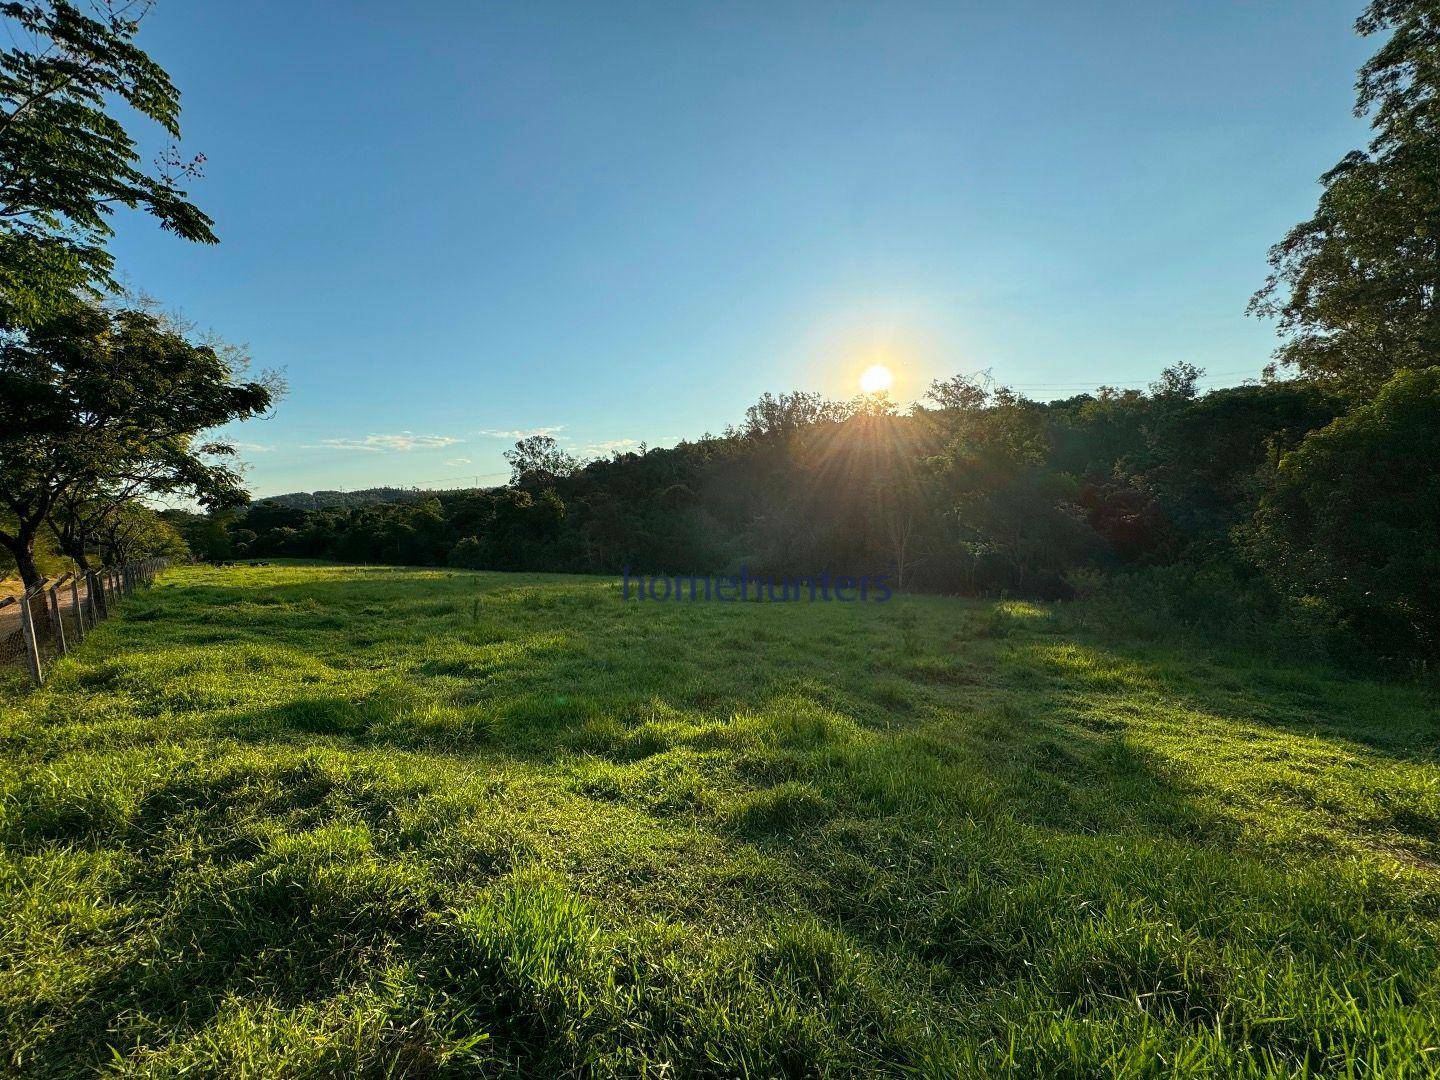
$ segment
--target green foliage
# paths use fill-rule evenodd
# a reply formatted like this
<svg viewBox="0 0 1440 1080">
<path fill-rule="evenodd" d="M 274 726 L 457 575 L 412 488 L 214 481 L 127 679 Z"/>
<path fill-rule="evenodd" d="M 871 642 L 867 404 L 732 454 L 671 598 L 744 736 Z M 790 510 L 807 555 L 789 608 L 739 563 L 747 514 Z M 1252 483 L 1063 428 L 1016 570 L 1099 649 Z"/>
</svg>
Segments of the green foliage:
<svg viewBox="0 0 1440 1080">
<path fill-rule="evenodd" d="M 1069 579 L 1078 596 L 1076 619 L 1089 628 L 1121 640 L 1140 638 L 1184 647 L 1212 647 L 1218 643 L 1267 655 L 1317 661 L 1334 651 L 1339 659 L 1360 660 L 1331 622 L 1312 606 L 1292 598 L 1251 563 L 1234 559 L 1130 568 L 1117 573 L 1076 572 Z"/>
<path fill-rule="evenodd" d="M 193 242 L 215 243 L 211 220 L 188 200 L 180 184 L 198 173 L 202 157 L 186 162 L 173 150 L 165 155 L 156 176 L 142 171 L 134 138 L 112 111 L 120 102 L 179 139 L 180 95 L 163 69 L 133 43 L 140 16 L 148 5 L 102 3 L 89 14 L 65 0 L 17 0 L 0 4 L 9 47 L 0 52 L 0 325 L 7 329 L 37 324 L 72 306 L 75 294 L 112 288 L 113 259 L 104 246 L 112 231 L 109 219 L 116 205 L 139 209 L 153 216 L 164 229 Z"/>
<path fill-rule="evenodd" d="M 1440 163 L 1440 20 L 1433 0 L 1374 0 L 1356 25 L 1362 35 L 1391 34 L 1361 71 L 1358 85 L 1357 114 L 1371 113 L 1375 135 L 1367 151 L 1353 151 L 1320 179 L 1325 188 L 1313 218 L 1295 227 L 1271 252 L 1272 275 L 1251 306 L 1257 313 L 1278 317 L 1287 340 L 1276 353 L 1282 362 L 1361 393 L 1372 393 L 1398 371 L 1440 364 Z"/>
<path fill-rule="evenodd" d="M 956 527 L 959 545 L 970 562 L 966 580 L 973 590 L 990 562 L 998 561 L 1004 569 L 999 581 L 1011 583 L 1022 594 L 1051 590 L 1065 570 L 1093 561 L 1101 547 L 1078 502 L 1079 490 L 1074 478 L 1053 468 L 1046 410 L 1001 389 L 976 408 L 942 412 L 940 420 L 948 442 L 944 451 L 930 462 L 938 473 L 942 504 Z"/>
<path fill-rule="evenodd" d="M 685 1075 L 1186 1076 L 1403 1075 L 1424 1061 L 1440 1023 L 1440 826 L 1431 695 L 1310 666 L 1119 640 L 1080 627 L 1077 606 L 904 597 L 892 606 L 623 605 L 612 579 L 327 566 L 171 570 L 56 665 L 44 689 L 0 698 L 0 1069 L 22 1075 Z M 895 630 L 900 612 L 916 627 L 918 655 Z"/>
<path fill-rule="evenodd" d="M 1175 542 L 1186 545 L 1185 560 L 1194 564 L 1225 555 L 1231 550 L 1230 532 L 1252 514 L 1272 456 L 1293 448 L 1311 431 L 1324 426 L 1344 411 L 1344 400 L 1309 381 L 1296 381 L 1218 390 L 1159 412 L 1146 421 L 1146 447 L 1132 459 L 1138 483 L 1154 498 L 1168 525 Z"/>
<path fill-rule="evenodd" d="M 191 495 L 207 506 L 224 507 L 244 502 L 243 478 L 226 462 L 234 450 L 226 443 L 201 441 L 202 433 L 224 423 L 258 415 L 270 406 L 276 387 L 267 381 L 245 381 L 241 370 L 243 359 L 224 347 L 192 341 L 183 330 L 148 312 L 78 306 L 0 342 L 0 502 L 14 519 L 14 531 L 0 529 L 0 542 L 9 550 L 27 581 L 36 579 L 31 557 L 41 525 L 49 521 L 61 546 L 74 558 L 82 558 L 102 528 L 114 528 L 116 510 L 144 495 Z"/>
<path fill-rule="evenodd" d="M 571 475 L 580 467 L 580 463 L 573 455 L 561 448 L 553 437 L 546 435 L 526 436 L 517 441 L 512 449 L 505 451 L 503 455 L 512 468 L 512 484 L 541 485 L 552 483 L 558 478 Z"/>
<path fill-rule="evenodd" d="M 220 511 L 213 514 L 201 514 L 179 509 L 167 509 L 159 512 L 159 516 L 173 529 L 193 557 L 210 562 L 218 562 L 231 559 L 235 553 L 235 541 L 230 528 L 235 514 L 231 511 Z"/>
<path fill-rule="evenodd" d="M 154 558 L 181 560 L 188 559 L 191 553 L 183 537 L 165 517 L 151 508 L 135 502 L 118 505 L 100 524 L 96 536 L 103 563 L 116 565 Z"/>
<path fill-rule="evenodd" d="M 1249 534 L 1257 558 L 1284 588 L 1329 610 L 1362 642 L 1382 655 L 1425 657 L 1433 665 L 1440 657 L 1440 470 L 1440 367 L 1396 374 L 1372 401 L 1308 436 L 1297 448 L 1280 457 Z"/>
<path fill-rule="evenodd" d="M 42 535 L 37 537 L 32 556 L 34 563 L 41 573 L 47 576 L 56 576 L 72 568 L 71 561 L 57 550 L 52 538 L 47 535 Z M 18 568 L 14 557 L 4 545 L 0 543 L 0 580 L 5 580 L 18 575 Z M 14 532 L 16 526 L 13 518 L 0 508 L 0 531 Z M 0 592 L 0 597 L 4 596 L 5 592 Z"/>
<path fill-rule="evenodd" d="M 207 541 L 206 550 L 250 556 L 281 555 L 493 569 L 583 572 L 736 573 L 802 577 L 821 572 L 886 575 L 892 588 L 1055 598 L 1071 595 L 1076 575 L 1114 574 L 1117 611 L 1154 585 L 1173 597 L 1155 604 L 1194 634 L 1203 626 L 1236 641 L 1287 649 L 1283 636 L 1256 627 L 1303 626 L 1307 641 L 1325 639 L 1344 652 L 1356 643 L 1322 633 L 1322 611 L 1302 613 L 1241 565 L 1249 547 L 1236 547 L 1235 532 L 1247 525 L 1271 476 L 1270 462 L 1342 413 L 1346 400 L 1310 381 L 1271 382 L 1198 394 L 1195 369 L 1181 365 L 1164 372 L 1148 392 L 1107 390 L 1045 405 L 962 375 L 933 385 L 927 407 L 900 416 L 800 394 L 761 399 L 739 429 L 672 448 L 619 454 L 563 474 L 528 466 L 510 487 L 435 493 L 400 492 L 391 500 L 313 509 L 320 496 L 291 496 L 254 505 L 227 525 L 231 545 Z M 1213 567 L 1224 567 L 1236 590 L 1230 601 L 1198 602 Z M 1172 568 L 1176 573 L 1135 576 L 1132 570 Z"/>
</svg>

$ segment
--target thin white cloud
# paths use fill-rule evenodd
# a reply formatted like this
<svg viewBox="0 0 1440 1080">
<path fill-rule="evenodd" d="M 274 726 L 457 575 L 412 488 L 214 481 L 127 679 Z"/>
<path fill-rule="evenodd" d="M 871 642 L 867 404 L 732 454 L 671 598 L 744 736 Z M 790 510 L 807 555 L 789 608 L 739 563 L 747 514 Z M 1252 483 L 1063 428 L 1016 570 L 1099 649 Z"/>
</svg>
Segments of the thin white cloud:
<svg viewBox="0 0 1440 1080">
<path fill-rule="evenodd" d="M 230 445 L 240 452 L 245 453 L 266 453 L 274 451 L 275 447 L 271 445 L 247 442 L 231 442 Z"/>
<path fill-rule="evenodd" d="M 471 464 L 473 460 L 464 456 L 445 460 L 444 464 L 448 467 L 456 467 Z"/>
<path fill-rule="evenodd" d="M 482 429 L 475 433 L 483 437 L 510 439 L 521 439 L 536 436 L 554 435 L 564 429 L 566 425 L 554 425 L 525 430 L 519 429 L 512 430 L 490 429 Z"/>
<path fill-rule="evenodd" d="M 639 441 L 632 439 L 613 439 L 583 446 L 576 448 L 576 452 L 582 456 L 593 456 L 600 455 L 607 456 L 613 452 L 631 450 L 636 448 L 640 445 Z"/>
<path fill-rule="evenodd" d="M 437 435 L 418 435 L 408 431 L 395 434 L 369 434 L 359 438 L 328 438 L 309 448 L 318 448 L 368 452 L 407 452 L 418 449 L 440 449 L 463 441 L 456 437 Z"/>
</svg>

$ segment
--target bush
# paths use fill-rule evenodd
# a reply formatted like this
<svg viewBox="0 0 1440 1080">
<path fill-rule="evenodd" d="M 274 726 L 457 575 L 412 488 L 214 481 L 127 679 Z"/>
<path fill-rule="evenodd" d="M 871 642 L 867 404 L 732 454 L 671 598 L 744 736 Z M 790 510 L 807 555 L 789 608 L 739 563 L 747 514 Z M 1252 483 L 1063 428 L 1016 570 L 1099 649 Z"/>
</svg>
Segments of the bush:
<svg viewBox="0 0 1440 1080">
<path fill-rule="evenodd" d="M 461 538 L 450 551 L 448 557 L 449 566 L 474 569 L 483 567 L 483 550 L 480 540 L 473 536 Z"/>
<path fill-rule="evenodd" d="M 1069 579 L 1079 599 L 1071 610 L 1077 622 L 1117 637 L 1139 637 L 1175 643 L 1193 641 L 1255 649 L 1295 659 L 1320 657 L 1327 651 L 1327 638 L 1320 620 L 1303 604 L 1292 602 L 1252 569 L 1219 561 L 1200 565 L 1176 564 L 1107 575 L 1099 572 L 1076 572 Z"/>
</svg>

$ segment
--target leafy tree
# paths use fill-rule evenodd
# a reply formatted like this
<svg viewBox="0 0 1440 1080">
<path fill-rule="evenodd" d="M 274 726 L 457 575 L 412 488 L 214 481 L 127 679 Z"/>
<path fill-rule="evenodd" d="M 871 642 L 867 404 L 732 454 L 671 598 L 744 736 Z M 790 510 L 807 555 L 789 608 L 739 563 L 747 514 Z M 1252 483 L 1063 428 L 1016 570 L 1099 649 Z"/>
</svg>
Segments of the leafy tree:
<svg viewBox="0 0 1440 1080">
<path fill-rule="evenodd" d="M 186 547 L 195 558 L 209 562 L 222 562 L 233 557 L 235 544 L 240 538 L 238 529 L 231 530 L 235 517 L 235 510 L 226 510 L 211 514 L 204 514 L 182 509 L 172 508 L 160 511 L 160 517 L 167 521 L 185 543 Z"/>
<path fill-rule="evenodd" d="M 924 396 L 936 412 L 944 414 L 963 414 L 980 410 L 988 405 L 995 387 L 988 371 L 974 375 L 959 373 L 947 379 L 932 380 Z"/>
<path fill-rule="evenodd" d="M 1196 398 L 1199 380 L 1205 375 L 1205 371 L 1186 361 L 1164 368 L 1159 379 L 1150 385 L 1150 393 L 1153 398 L 1169 401 L 1191 401 Z"/>
<path fill-rule="evenodd" d="M 559 446 L 553 437 L 546 435 L 536 435 L 519 439 L 511 450 L 505 451 L 503 456 L 512 468 L 512 485 L 543 485 L 552 484 L 556 478 L 567 477 L 575 473 L 582 464 L 577 458 Z"/>
<path fill-rule="evenodd" d="M 478 524 L 479 533 L 461 537 L 451 546 L 448 555 L 442 553 L 434 561 L 462 567 L 516 570 L 563 567 L 564 547 L 561 543 L 561 528 L 567 509 L 553 488 L 536 491 L 509 488 L 499 490 L 487 496 L 487 505 Z M 474 501 L 466 498 L 465 519 L 468 525 L 476 525 Z M 445 511 L 437 501 L 435 509 L 442 516 Z"/>
<path fill-rule="evenodd" d="M 90 555 L 98 550 L 101 536 L 114 519 L 120 516 L 142 484 L 126 482 L 110 486 L 101 494 L 84 487 L 70 488 L 58 494 L 46 521 L 56 547 L 81 569 L 90 569 Z"/>
<path fill-rule="evenodd" d="M 96 537 L 103 561 L 106 565 L 117 565 L 157 557 L 182 559 L 188 557 L 190 553 L 185 541 L 171 523 L 153 509 L 133 501 L 119 506 L 99 523 Z"/>
<path fill-rule="evenodd" d="M 37 537 L 33 552 L 33 562 L 42 573 L 48 575 L 56 575 L 68 569 L 68 560 L 55 551 L 52 539 L 47 535 Z M 15 559 L 7 548 L 0 544 L 0 581 L 16 574 L 17 570 Z M 13 516 L 0 505 L 0 531 L 14 532 L 17 524 Z"/>
<path fill-rule="evenodd" d="M 1052 453 L 1045 410 L 1004 388 L 986 392 L 981 407 L 975 407 L 973 394 L 956 392 L 959 385 L 953 381 L 935 387 L 940 398 L 953 403 L 943 416 L 950 443 L 933 461 L 947 515 L 955 525 L 957 541 L 969 564 L 964 571 L 970 589 L 985 584 L 1007 586 L 1022 591 L 1063 592 L 1062 573 L 1092 560 L 1101 548 L 1079 505 L 1080 488 L 1074 478 L 1048 466 Z"/>
<path fill-rule="evenodd" d="M 102 3 L 89 15 L 65 0 L 25 0 L 0 4 L 11 47 L 0 51 L 0 328 L 30 324 L 73 302 L 73 294 L 112 288 L 113 259 L 104 246 L 112 231 L 109 219 L 116 205 L 148 212 L 165 229 L 189 241 L 215 243 L 211 220 L 188 200 L 180 184 L 197 174 L 203 158 L 185 162 L 171 149 L 150 173 L 141 168 L 134 138 L 112 111 L 119 102 L 160 125 L 170 136 L 179 139 L 180 98 L 167 73 L 133 42 L 148 2 Z"/>
<path fill-rule="evenodd" d="M 844 405 L 826 399 L 819 393 L 798 391 L 790 394 L 773 395 L 767 392 L 754 404 L 747 408 L 744 421 L 736 435 L 741 438 L 760 439 L 792 434 L 818 424 L 841 421 L 849 415 Z"/>
<path fill-rule="evenodd" d="M 120 491 L 122 503 L 142 494 L 188 494 L 210 508 L 239 505 L 245 498 L 241 475 L 227 463 L 234 449 L 226 443 L 200 440 L 201 434 L 221 424 L 258 415 L 268 408 L 278 387 L 272 382 L 242 380 L 239 358 L 226 348 L 191 341 L 182 330 L 147 312 L 84 306 L 70 309 L 0 343 L 0 504 L 13 516 L 13 528 L 0 528 L 0 544 L 8 549 L 27 583 L 40 579 L 33 558 L 35 539 L 45 522 Z"/>
<path fill-rule="evenodd" d="M 1230 531 L 1250 516 L 1262 488 L 1262 472 L 1272 454 L 1291 450 L 1310 432 L 1327 424 L 1343 411 L 1341 398 L 1309 380 L 1292 380 L 1261 385 L 1226 388 L 1195 399 L 1151 408 L 1143 425 L 1144 445 L 1126 458 L 1131 482 L 1153 499 L 1179 543 L 1191 546 L 1189 556 L 1218 555 L 1230 547 Z"/>
<path fill-rule="evenodd" d="M 1282 363 L 1368 395 L 1399 371 L 1440 364 L 1440 9 L 1435 0 L 1374 0 L 1356 24 L 1362 35 L 1392 34 L 1359 72 L 1356 114 L 1371 116 L 1375 135 L 1367 150 L 1352 151 L 1320 179 L 1324 188 L 1314 217 L 1296 226 L 1271 252 L 1272 273 L 1250 306 L 1258 314 L 1277 317 L 1286 340 L 1275 354 Z"/>
<path fill-rule="evenodd" d="M 245 517 L 245 527 L 258 534 L 263 534 L 271 529 L 282 528 L 302 529 L 310 519 L 304 509 L 272 500 L 266 499 L 250 506 Z"/>
<path fill-rule="evenodd" d="M 1129 471 L 1128 463 L 1147 446 L 1146 430 L 1153 416 L 1153 401 L 1149 395 L 1139 390 L 1101 387 L 1096 391 L 1046 405 L 1054 463 L 1057 467 L 1091 481 L 1108 482 Z"/>
<path fill-rule="evenodd" d="M 523 490 L 509 490 L 498 493 L 494 501 L 491 520 L 481 539 L 488 565 L 500 569 L 540 569 L 555 552 L 566 510 L 563 501 L 554 489 L 548 488 L 535 493 Z"/>
<path fill-rule="evenodd" d="M 1418 651 L 1433 662 L 1440 657 L 1440 470 L 1440 368 L 1396 374 L 1371 402 L 1308 436 L 1297 448 L 1279 457 L 1269 489 L 1263 496 L 1246 538 L 1260 562 L 1290 594 L 1317 602 L 1373 649 L 1390 656 Z"/>
</svg>

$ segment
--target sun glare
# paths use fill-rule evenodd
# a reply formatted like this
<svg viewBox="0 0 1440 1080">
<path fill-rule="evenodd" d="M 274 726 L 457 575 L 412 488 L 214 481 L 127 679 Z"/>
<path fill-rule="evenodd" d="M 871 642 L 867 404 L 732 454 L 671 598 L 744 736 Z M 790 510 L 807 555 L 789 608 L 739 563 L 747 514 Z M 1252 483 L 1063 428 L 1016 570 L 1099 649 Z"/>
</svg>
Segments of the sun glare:
<svg viewBox="0 0 1440 1080">
<path fill-rule="evenodd" d="M 859 381 L 860 388 L 863 392 L 872 394 L 887 391 L 893 384 L 893 375 L 889 368 L 882 364 L 876 364 L 865 370 L 861 375 Z"/>
</svg>

